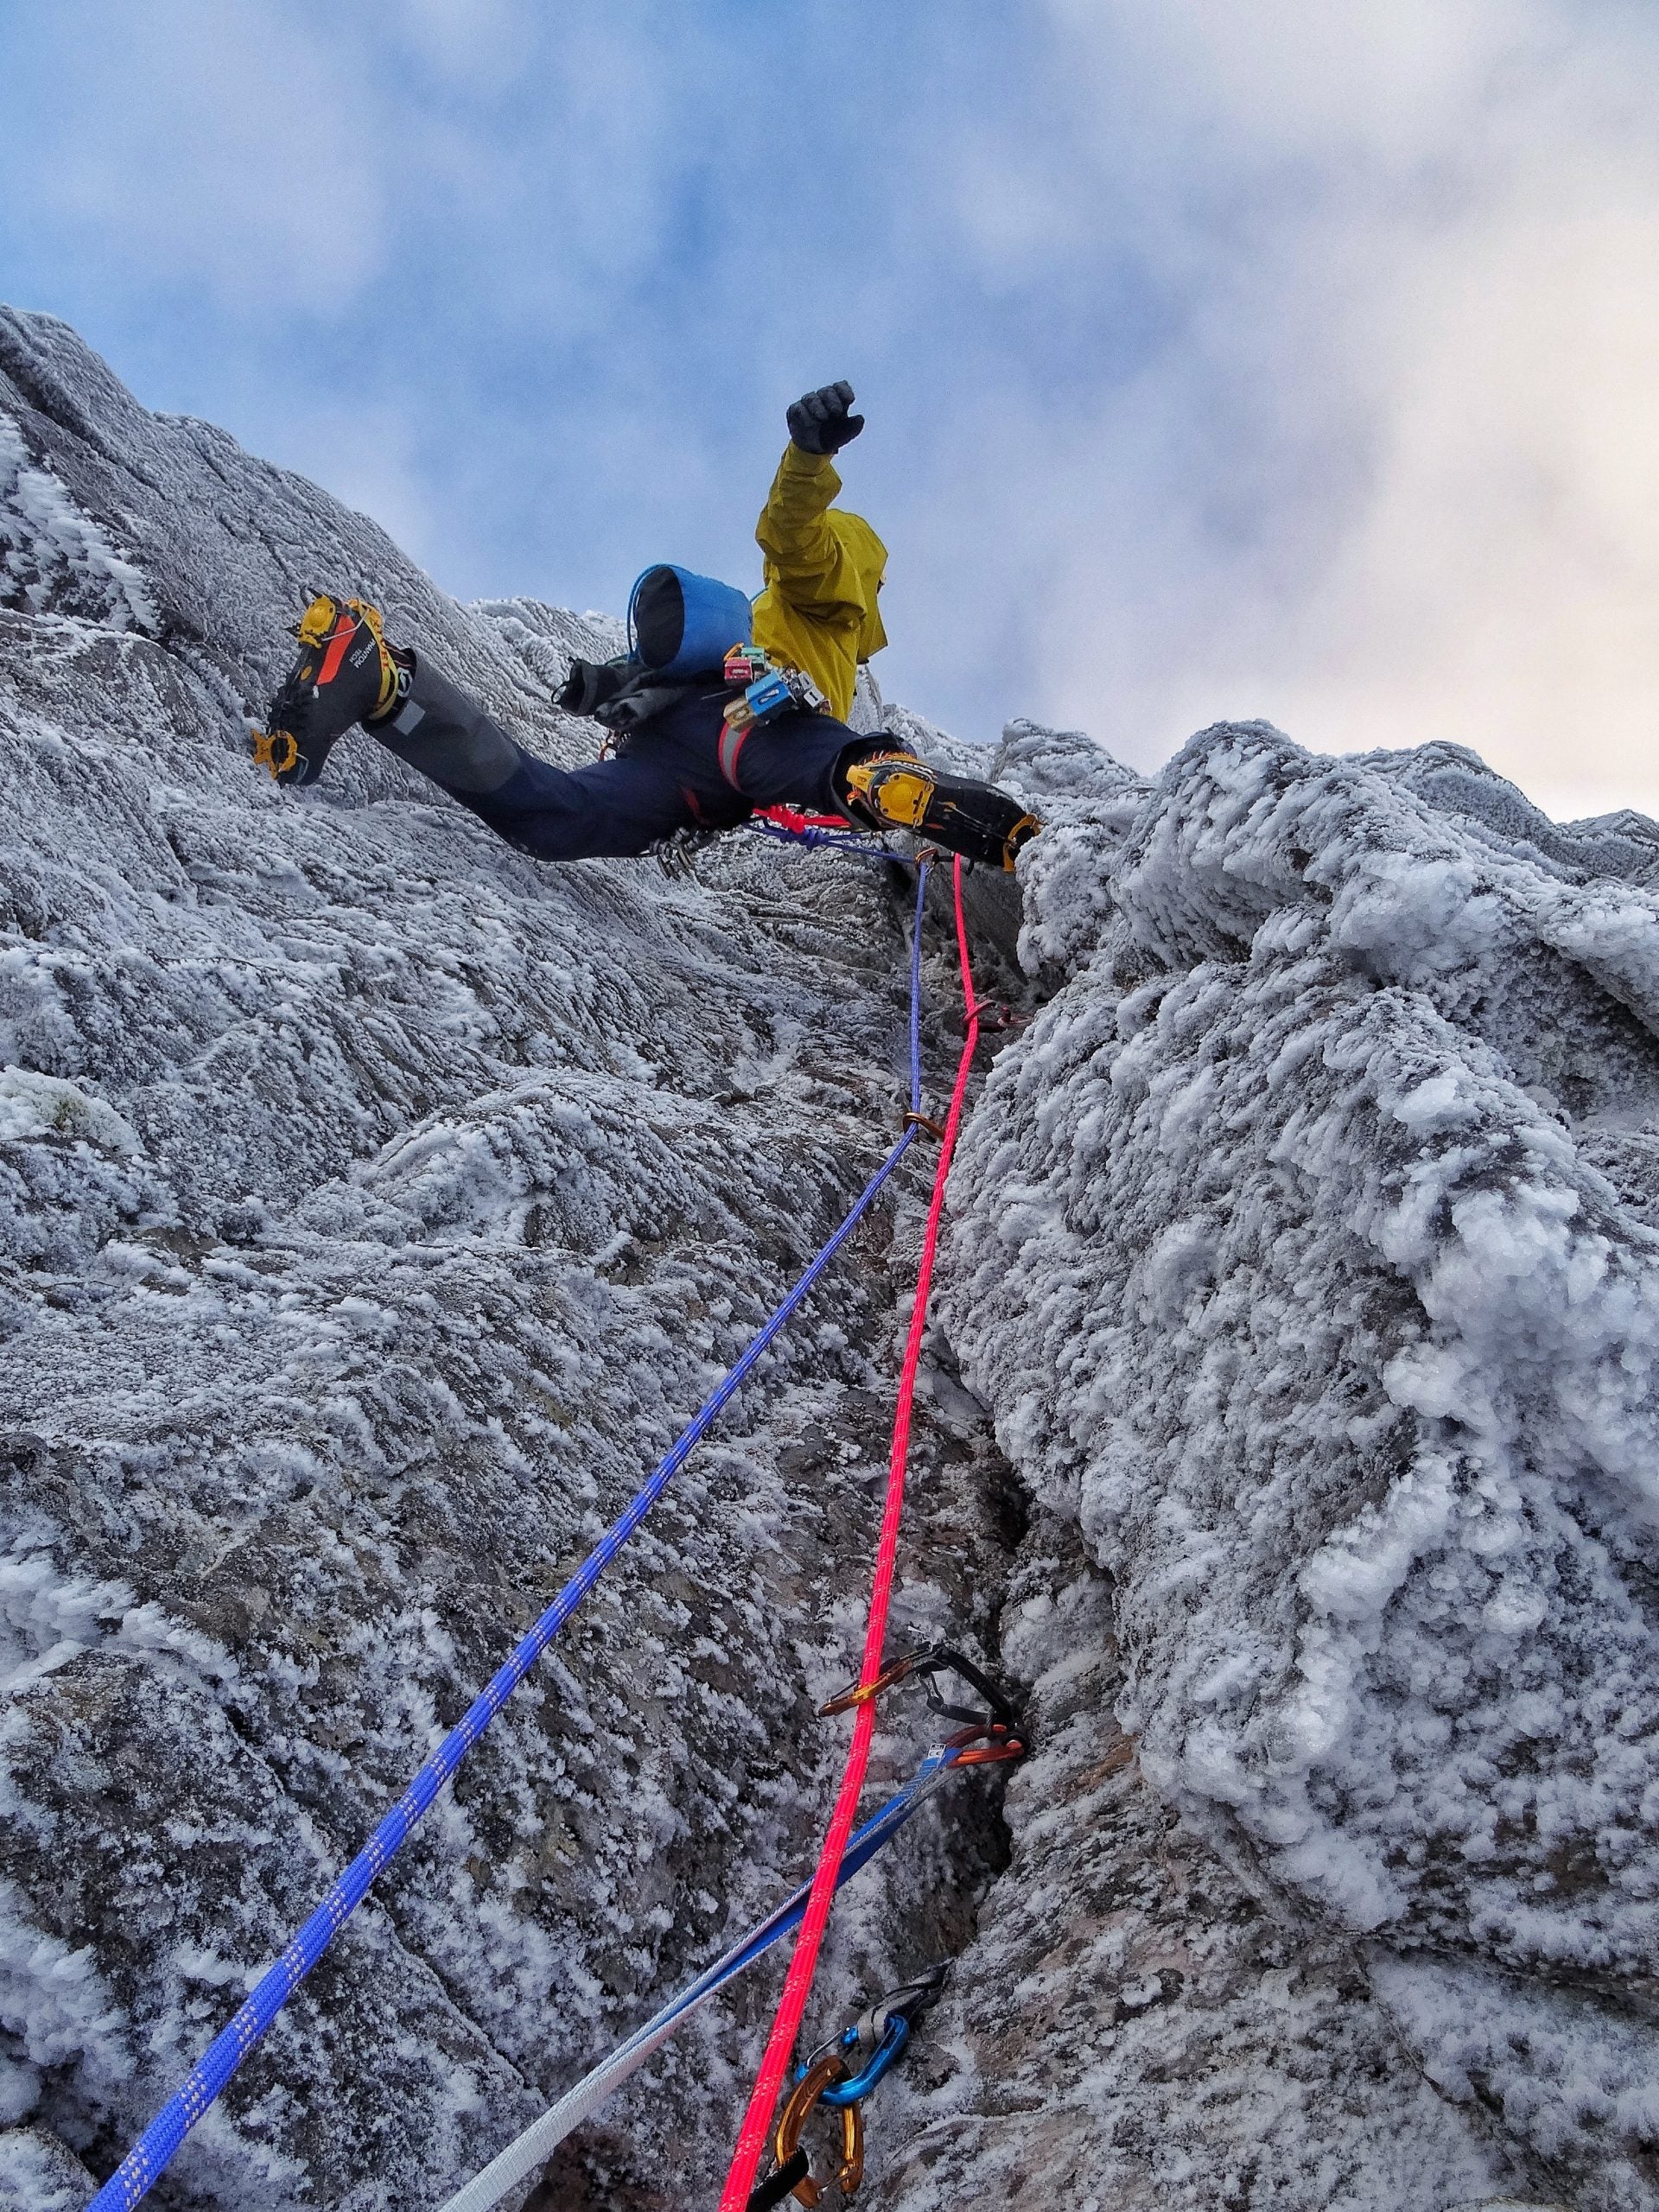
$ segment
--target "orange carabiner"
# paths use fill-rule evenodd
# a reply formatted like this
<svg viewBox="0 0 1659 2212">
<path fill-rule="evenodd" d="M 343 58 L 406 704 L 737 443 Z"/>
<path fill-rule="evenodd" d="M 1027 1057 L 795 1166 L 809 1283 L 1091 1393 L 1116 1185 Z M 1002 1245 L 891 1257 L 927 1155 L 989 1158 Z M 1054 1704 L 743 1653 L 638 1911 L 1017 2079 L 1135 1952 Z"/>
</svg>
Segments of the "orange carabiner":
<svg viewBox="0 0 1659 2212">
<path fill-rule="evenodd" d="M 917 1654 L 906 1654 L 889 1664 L 868 1684 L 856 1685 L 821 1705 L 818 1709 L 819 1717 L 829 1717 L 854 1709 L 868 1702 L 888 1688 L 906 1678 L 912 1669 Z"/>
<path fill-rule="evenodd" d="M 832 2049 L 815 2060 L 791 2094 L 779 2120 L 773 2144 L 778 2166 L 785 2166 L 798 2153 L 803 2126 L 824 2089 L 847 2078 L 847 2068 L 838 2050 Z M 861 2182 L 864 2163 L 861 2107 L 855 2104 L 841 2108 L 842 2152 L 836 2179 L 843 2196 L 851 2196 Z M 813 2208 L 820 2203 L 823 2190 L 808 2170 L 790 2192 L 804 2207 Z"/>
<path fill-rule="evenodd" d="M 1027 1747 L 1021 1737 L 1010 1732 L 1003 1731 L 982 1743 L 960 1749 L 953 1764 L 963 1766 L 1000 1763 L 1022 1758 Z"/>
</svg>

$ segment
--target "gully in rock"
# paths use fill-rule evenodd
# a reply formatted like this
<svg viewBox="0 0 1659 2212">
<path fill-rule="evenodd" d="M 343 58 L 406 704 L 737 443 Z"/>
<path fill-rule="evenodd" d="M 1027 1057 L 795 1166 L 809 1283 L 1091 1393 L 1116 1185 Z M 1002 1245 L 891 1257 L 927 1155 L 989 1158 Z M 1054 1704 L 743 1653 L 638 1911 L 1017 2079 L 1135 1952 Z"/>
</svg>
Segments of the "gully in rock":
<svg viewBox="0 0 1659 2212">
<path fill-rule="evenodd" d="M 842 486 L 831 457 L 864 427 L 843 381 L 806 395 L 787 410 L 791 437 L 757 527 L 766 587 L 753 604 L 739 589 L 667 563 L 648 568 L 635 583 L 628 611 L 629 652 L 604 664 L 575 660 L 556 702 L 567 711 L 594 718 L 607 731 L 606 758 L 569 772 L 529 754 L 422 652 L 387 642 L 378 611 L 365 601 L 317 595 L 296 629 L 302 650 L 256 741 L 255 757 L 278 782 L 303 785 L 318 780 L 334 743 L 356 723 L 450 793 L 510 843 L 543 860 L 638 855 L 686 830 L 725 830 L 776 804 L 823 810 L 868 828 L 910 830 L 950 851 L 1007 868 L 1039 823 L 1015 798 L 984 782 L 944 774 L 887 734 L 859 736 L 848 725 L 858 669 L 887 644 L 879 607 L 887 550 L 867 520 L 833 505 Z"/>
</svg>

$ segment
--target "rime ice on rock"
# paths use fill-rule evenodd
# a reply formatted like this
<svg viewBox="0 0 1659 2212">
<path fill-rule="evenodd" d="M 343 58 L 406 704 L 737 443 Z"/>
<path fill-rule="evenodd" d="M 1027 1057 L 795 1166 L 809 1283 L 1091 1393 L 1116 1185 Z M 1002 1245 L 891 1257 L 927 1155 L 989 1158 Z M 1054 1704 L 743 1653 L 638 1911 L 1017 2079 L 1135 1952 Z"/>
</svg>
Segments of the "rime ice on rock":
<svg viewBox="0 0 1659 2212">
<path fill-rule="evenodd" d="M 1501 2197 L 1620 2208 L 1652 2202 L 1654 1358 L 1659 1101 L 1653 826 L 1630 817 L 1560 829 L 1454 747 L 1332 764 L 1257 726 L 1207 733 L 1152 785 L 1071 734 L 1014 725 L 999 771 L 1054 817 L 1024 857 L 1024 959 L 1046 1008 L 1003 1047 L 966 1134 L 910 1500 L 894 1642 L 963 1637 L 1030 1685 L 1039 1745 L 999 1826 L 978 1783 L 918 1824 L 838 1909 L 811 2031 L 945 1953 L 953 1988 L 870 2110 L 870 2212 L 1013 2203 L 1426 2212 Z M 0 2206 L 73 2212 L 482 1681 L 735 1354 L 887 1147 L 904 1090 L 902 914 L 877 871 L 730 840 L 672 876 L 652 861 L 537 868 L 359 735 L 314 794 L 278 793 L 249 767 L 245 734 L 287 657 L 283 626 L 318 586 L 368 593 L 534 747 L 574 761 L 592 741 L 549 705 L 570 653 L 614 651 L 616 625 L 518 601 L 456 607 L 366 521 L 203 423 L 147 414 L 61 324 L 0 312 L 0 1661 L 7 1691 L 0 1856 Z M 854 1667 L 925 1162 L 918 1185 L 868 1235 L 550 1656 L 179 2161 L 157 2203 L 405 2212 L 443 2196 L 809 1868 L 842 1739 L 811 1710 Z M 605 2113 L 552 2192 L 630 2212 L 710 2193 L 730 2145 L 773 1991 L 757 1985 Z M 898 1700 L 878 1740 L 883 1781 L 906 1770 L 929 1732 Z M 951 963 L 931 956 L 930 1066 L 954 1060 Z M 963 749 L 868 690 L 858 711 L 965 762 Z M 1024 1499 L 975 1411 L 990 1405 Z"/>
<path fill-rule="evenodd" d="M 1659 1621 L 1659 830 L 1634 816 L 1560 828 L 1456 747 L 1323 760 L 1254 723 L 1204 732 L 1153 783 L 1095 768 L 1024 861 L 1027 959 L 1060 988 L 988 1083 L 958 1166 L 946 1326 L 1016 1468 L 1111 1577 L 1126 1675 L 1116 1705 L 1146 1783 L 1212 1846 L 1279 1923 L 1345 1949 L 1425 2075 L 1536 2194 L 1591 2207 L 1650 2205 L 1658 2181 Z M 1135 2064 L 1095 2075 L 1094 2122 L 1101 2205 L 1136 2202 Z M 1473 2188 L 1429 2196 L 1427 2175 L 1391 2201 L 1438 2205 Z M 1340 2202 L 1390 2202 L 1361 2169 Z M 1298 2193 L 1281 2170 L 1264 2202 L 1338 2202 Z M 1016 727 L 1003 773 L 1040 743 Z"/>
<path fill-rule="evenodd" d="M 593 741 L 548 705 L 570 655 L 615 651 L 617 626 L 516 601 L 467 610 L 446 599 L 367 521 L 206 425 L 148 415 L 61 324 L 4 313 L 0 318 L 0 1656 L 8 1683 L 0 1866 L 0 2203 L 79 2153 L 102 2175 L 693 1410 L 842 1214 L 894 1135 L 906 1076 L 904 910 L 880 875 L 740 840 L 671 877 L 653 861 L 539 868 L 359 735 L 344 742 L 315 795 L 280 794 L 249 763 L 247 734 L 292 646 L 283 630 L 317 585 L 367 592 L 539 749 L 575 761 Z M 839 1748 L 812 1707 L 855 1669 L 896 1302 L 927 1175 L 921 1162 L 668 1497 L 180 2158 L 157 2202 L 358 2211 L 435 2204 L 808 1868 Z M 585 2154 L 620 2205 L 646 2202 L 658 2169 L 713 2183 L 765 1992 L 757 1988 L 618 2101 Z M 864 1875 L 834 1938 L 825 2004 L 900 1979 L 915 1951 L 959 1948 L 988 1845 L 983 1790 Z M 906 1558 L 906 1618 L 983 1631 L 1002 1555 L 977 1503 L 989 1444 L 925 1448 L 936 1526 L 956 1516 L 948 1556 Z M 887 1773 L 906 1770 L 928 1739 L 908 1713 L 883 1739 Z M 928 1019 L 931 1058 L 952 1052 L 944 1003 Z"/>
</svg>

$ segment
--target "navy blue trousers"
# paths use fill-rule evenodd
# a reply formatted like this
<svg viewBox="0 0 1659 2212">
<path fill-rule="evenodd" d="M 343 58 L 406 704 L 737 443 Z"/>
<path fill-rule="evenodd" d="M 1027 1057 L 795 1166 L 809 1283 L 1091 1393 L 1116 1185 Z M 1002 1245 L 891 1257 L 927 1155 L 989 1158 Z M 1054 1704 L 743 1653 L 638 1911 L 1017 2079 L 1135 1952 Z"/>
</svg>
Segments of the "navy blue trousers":
<svg viewBox="0 0 1659 2212">
<path fill-rule="evenodd" d="M 842 722 L 826 715 L 793 714 L 750 729 L 736 757 L 736 787 L 721 772 L 718 747 L 728 691 L 690 697 L 633 733 L 617 756 L 571 771 L 552 766 L 516 748 L 519 764 L 506 781 L 485 792 L 452 787 L 454 795 L 506 841 L 540 859 L 636 855 L 683 828 L 734 828 L 757 807 L 783 803 L 822 811 L 841 811 L 833 772 L 842 755 L 870 746 Z"/>
</svg>

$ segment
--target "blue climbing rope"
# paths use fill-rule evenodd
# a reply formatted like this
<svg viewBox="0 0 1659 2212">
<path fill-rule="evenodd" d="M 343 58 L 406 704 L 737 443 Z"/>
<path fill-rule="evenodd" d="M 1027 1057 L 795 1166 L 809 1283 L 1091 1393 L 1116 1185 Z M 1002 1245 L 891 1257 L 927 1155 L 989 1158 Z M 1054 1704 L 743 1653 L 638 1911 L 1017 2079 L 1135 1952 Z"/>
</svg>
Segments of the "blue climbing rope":
<svg viewBox="0 0 1659 2212">
<path fill-rule="evenodd" d="M 840 1225 L 625 1509 L 375 1829 L 365 1847 L 353 1860 L 93 2198 L 87 2212 L 128 2212 L 144 2196 L 286 2004 L 555 1635 L 565 1624 L 811 1290 L 899 1165 L 918 1133 L 914 1124 L 906 1128 Z M 918 934 L 926 868 L 918 869 Z M 912 950 L 912 985 L 919 988 L 919 956 Z M 912 1059 L 912 1091 L 918 1080 Z"/>
<path fill-rule="evenodd" d="M 920 1025 L 921 956 L 922 925 L 928 868 L 925 861 L 918 866 L 916 900 L 912 929 L 909 1028 L 911 1095 L 910 1109 L 914 1116 L 920 1114 L 922 1092 Z"/>
<path fill-rule="evenodd" d="M 811 826 L 797 830 L 772 823 L 755 819 L 745 825 L 753 833 L 773 841 L 799 845 L 808 849 L 825 849 L 846 852 L 882 865 L 906 864 L 906 857 L 858 835 L 824 830 Z"/>
</svg>

